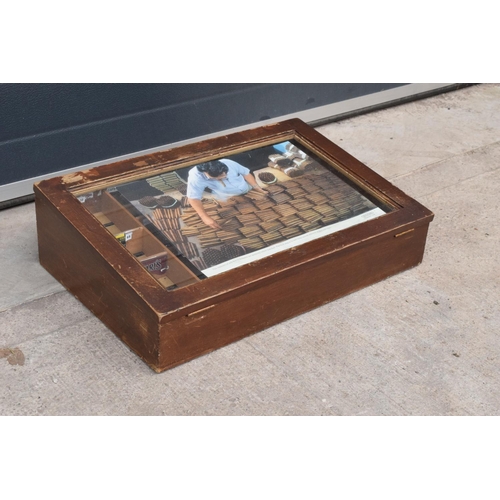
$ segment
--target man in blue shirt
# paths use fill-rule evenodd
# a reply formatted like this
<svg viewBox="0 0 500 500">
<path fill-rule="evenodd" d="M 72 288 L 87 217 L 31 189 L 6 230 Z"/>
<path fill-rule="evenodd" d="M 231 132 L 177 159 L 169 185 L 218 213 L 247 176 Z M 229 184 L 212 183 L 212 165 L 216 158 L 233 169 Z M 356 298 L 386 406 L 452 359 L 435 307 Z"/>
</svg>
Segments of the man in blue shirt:
<svg viewBox="0 0 500 500">
<path fill-rule="evenodd" d="M 215 229 L 220 229 L 220 226 L 205 211 L 203 207 L 202 200 L 203 192 L 206 187 L 210 188 L 214 196 L 222 200 L 227 200 L 229 197 L 244 194 L 253 189 L 264 194 L 265 192 L 257 183 L 249 169 L 232 160 L 226 159 L 220 159 L 207 162 L 196 166 L 189 171 L 187 191 L 187 196 L 191 205 L 196 211 L 205 224 Z"/>
</svg>

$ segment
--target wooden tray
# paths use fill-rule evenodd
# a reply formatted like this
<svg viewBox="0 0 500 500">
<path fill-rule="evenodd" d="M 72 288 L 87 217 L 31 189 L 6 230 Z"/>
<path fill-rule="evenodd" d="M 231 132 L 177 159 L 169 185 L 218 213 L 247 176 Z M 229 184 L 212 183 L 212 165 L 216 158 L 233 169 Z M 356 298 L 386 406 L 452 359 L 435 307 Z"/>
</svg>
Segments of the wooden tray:
<svg viewBox="0 0 500 500">
<path fill-rule="evenodd" d="M 151 367 L 158 373 L 419 264 L 423 257 L 428 227 L 434 216 L 431 212 L 300 120 L 295 119 L 127 160 L 40 182 L 34 186 L 40 263 Z M 195 229 L 186 230 L 192 211 L 181 193 L 188 170 L 206 161 L 217 159 L 252 160 L 248 165 L 252 172 L 273 172 L 262 153 L 284 144 L 297 148 L 319 165 L 317 170 L 304 172 L 294 179 L 277 172 L 278 185 L 285 186 L 287 197 L 285 203 L 276 195 L 269 196 L 270 204 L 255 197 L 256 192 L 221 203 L 207 192 L 206 199 L 216 217 L 234 217 L 236 237 L 225 231 L 218 236 L 194 235 Z M 137 189 L 163 190 L 155 199 L 173 195 L 179 202 L 174 209 L 144 207 L 132 194 Z M 227 242 L 236 256 L 225 263 L 207 265 L 202 256 L 209 247 L 212 258 Z M 249 246 L 248 239 L 265 243 L 260 249 Z M 205 231 L 203 225 L 195 224 L 196 230 Z M 236 214 L 244 223 L 237 227 Z"/>
</svg>

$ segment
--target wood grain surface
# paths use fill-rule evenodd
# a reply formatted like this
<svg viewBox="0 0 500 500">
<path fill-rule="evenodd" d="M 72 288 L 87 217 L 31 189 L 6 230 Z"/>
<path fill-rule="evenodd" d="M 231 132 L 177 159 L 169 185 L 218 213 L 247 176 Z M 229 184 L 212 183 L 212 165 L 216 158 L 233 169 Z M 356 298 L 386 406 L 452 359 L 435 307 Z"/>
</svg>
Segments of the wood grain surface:
<svg viewBox="0 0 500 500">
<path fill-rule="evenodd" d="M 434 216 L 431 212 L 300 120 L 291 120 L 277 124 L 242 132 L 61 177 L 46 180 L 34 185 L 40 263 L 150 366 L 157 371 L 163 371 L 347 294 L 417 265 L 423 257 L 428 226 Z M 373 197 L 392 208 L 386 215 L 272 255 L 201 281 L 193 278 L 191 283 L 175 290 L 167 290 L 78 200 L 76 195 L 172 169 L 278 142 L 292 139 L 301 144 Z M 184 266 L 170 254 L 170 261 L 183 273 Z M 118 216 L 125 223 L 137 223 L 123 214 Z"/>
</svg>

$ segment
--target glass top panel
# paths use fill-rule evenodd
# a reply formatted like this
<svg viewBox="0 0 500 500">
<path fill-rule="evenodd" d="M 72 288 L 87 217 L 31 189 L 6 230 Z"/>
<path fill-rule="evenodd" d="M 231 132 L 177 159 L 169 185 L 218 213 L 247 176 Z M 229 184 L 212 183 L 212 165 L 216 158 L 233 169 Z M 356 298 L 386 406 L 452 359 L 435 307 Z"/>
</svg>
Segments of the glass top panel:
<svg viewBox="0 0 500 500">
<path fill-rule="evenodd" d="M 281 251 L 384 215 L 393 209 L 361 189 L 297 142 L 287 141 L 231 155 L 195 166 L 185 167 L 80 195 L 79 200 L 166 289 L 173 289 L 197 282 Z"/>
</svg>

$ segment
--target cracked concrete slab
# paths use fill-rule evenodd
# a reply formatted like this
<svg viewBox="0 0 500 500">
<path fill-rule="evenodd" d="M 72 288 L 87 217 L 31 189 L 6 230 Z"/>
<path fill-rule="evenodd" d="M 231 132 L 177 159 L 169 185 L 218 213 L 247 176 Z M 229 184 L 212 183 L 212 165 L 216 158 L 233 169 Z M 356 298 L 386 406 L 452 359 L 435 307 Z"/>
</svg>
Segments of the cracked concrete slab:
<svg viewBox="0 0 500 500">
<path fill-rule="evenodd" d="M 55 323 L 67 325 L 50 331 L 35 332 L 33 337 L 17 343 L 14 349 L 24 354 L 25 362 L 23 366 L 10 366 L 5 362 L 0 364 L 0 407 L 3 414 L 18 415 L 200 415 L 222 414 L 227 415 L 257 413 L 261 415 L 331 415 L 328 407 L 312 393 L 304 389 L 280 367 L 268 362 L 267 358 L 245 341 L 232 345 L 160 375 L 156 374 L 122 343 L 93 315 L 69 325 L 54 312 Z M 31 321 L 25 316 L 18 318 L 17 326 L 23 330 Z"/>
</svg>

